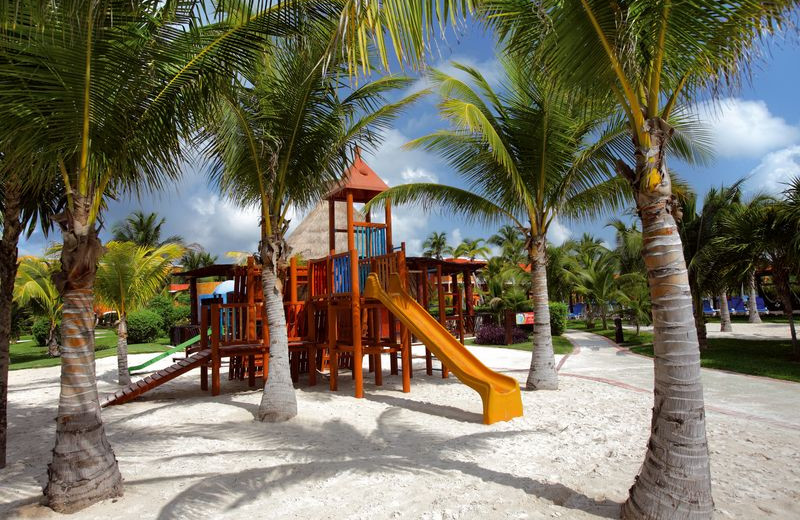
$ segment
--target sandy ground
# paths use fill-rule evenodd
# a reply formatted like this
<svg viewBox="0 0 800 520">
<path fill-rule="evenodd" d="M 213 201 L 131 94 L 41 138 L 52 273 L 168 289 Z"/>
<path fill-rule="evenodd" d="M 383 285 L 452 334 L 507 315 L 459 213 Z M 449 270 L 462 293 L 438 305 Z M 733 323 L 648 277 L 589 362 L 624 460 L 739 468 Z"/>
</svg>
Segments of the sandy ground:
<svg viewBox="0 0 800 520">
<path fill-rule="evenodd" d="M 652 398 L 650 393 L 573 375 L 561 377 L 559 392 L 523 392 L 525 417 L 489 426 L 481 424 L 481 405 L 477 394 L 454 378 L 426 377 L 421 369 L 415 374 L 410 395 L 401 393 L 400 378 L 386 375 L 382 389 L 368 383 L 364 400 L 353 399 L 351 380 L 343 377 L 339 393 L 329 393 L 324 386 L 298 385 L 299 417 L 279 425 L 260 424 L 253 419 L 261 394 L 244 383 L 223 381 L 223 394 L 215 399 L 200 391 L 196 372 L 184 375 L 133 403 L 104 410 L 107 432 L 125 478 L 125 496 L 93 505 L 75 518 L 158 519 L 207 518 L 412 518 L 435 519 L 498 518 L 615 518 L 644 456 Z M 717 518 L 800 518 L 800 427 L 708 410 L 708 427 Z M 60 516 L 39 504 L 54 437 L 58 367 L 11 372 L 9 467 L 0 473 L 0 518 L 51 518 Z M 488 365 L 524 380 L 529 362 L 528 352 L 473 348 Z M 592 350 L 584 346 L 581 353 L 570 357 L 562 370 L 589 375 L 608 372 L 601 356 L 588 365 L 579 361 Z M 99 360 L 100 391 L 114 390 L 115 359 Z M 800 398 L 800 384 L 785 387 Z M 150 356 L 130 356 L 133 365 Z"/>
</svg>

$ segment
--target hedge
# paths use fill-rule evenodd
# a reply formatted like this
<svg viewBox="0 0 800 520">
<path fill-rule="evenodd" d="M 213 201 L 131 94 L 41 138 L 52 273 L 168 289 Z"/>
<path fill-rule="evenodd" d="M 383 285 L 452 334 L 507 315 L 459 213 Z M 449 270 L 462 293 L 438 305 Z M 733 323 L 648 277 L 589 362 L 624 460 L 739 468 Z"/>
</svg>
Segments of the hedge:
<svg viewBox="0 0 800 520">
<path fill-rule="evenodd" d="M 128 343 L 149 343 L 154 341 L 162 334 L 164 321 L 159 315 L 152 311 L 147 309 L 143 309 L 128 313 L 127 319 L 128 339 Z"/>
<path fill-rule="evenodd" d="M 559 302 L 549 302 L 551 335 L 556 336 L 561 336 L 566 329 L 568 311 L 568 307 L 565 303 Z"/>
</svg>

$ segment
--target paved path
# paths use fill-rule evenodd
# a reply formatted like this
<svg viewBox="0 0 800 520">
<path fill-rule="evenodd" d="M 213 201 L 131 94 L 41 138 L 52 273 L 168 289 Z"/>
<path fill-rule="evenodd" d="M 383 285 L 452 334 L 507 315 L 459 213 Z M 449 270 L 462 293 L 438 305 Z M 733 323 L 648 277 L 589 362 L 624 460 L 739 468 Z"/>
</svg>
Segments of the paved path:
<svg viewBox="0 0 800 520">
<path fill-rule="evenodd" d="M 710 369 L 702 369 L 702 375 L 706 408 L 711 412 L 723 413 L 749 419 L 800 430 L 800 415 L 797 411 L 800 400 L 800 383 L 796 383 L 731 373 Z M 561 360 L 560 376 L 586 378 L 628 388 L 633 391 L 653 392 L 653 363 L 651 359 L 628 352 L 602 336 L 585 332 L 570 331 L 564 335 L 580 350 Z"/>
</svg>

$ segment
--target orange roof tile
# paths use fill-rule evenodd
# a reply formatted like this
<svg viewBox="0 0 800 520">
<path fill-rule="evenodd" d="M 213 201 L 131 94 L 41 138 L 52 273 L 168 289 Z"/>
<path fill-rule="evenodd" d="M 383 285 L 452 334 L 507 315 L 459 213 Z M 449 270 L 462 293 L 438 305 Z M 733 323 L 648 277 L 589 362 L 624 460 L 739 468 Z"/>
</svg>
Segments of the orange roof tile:
<svg viewBox="0 0 800 520">
<path fill-rule="evenodd" d="M 368 202 L 376 195 L 388 189 L 388 185 L 366 164 L 361 157 L 360 150 L 356 148 L 356 156 L 354 162 L 345 173 L 341 182 L 328 194 L 327 198 L 332 198 L 335 200 L 345 200 L 348 192 L 353 192 L 354 202 Z"/>
</svg>

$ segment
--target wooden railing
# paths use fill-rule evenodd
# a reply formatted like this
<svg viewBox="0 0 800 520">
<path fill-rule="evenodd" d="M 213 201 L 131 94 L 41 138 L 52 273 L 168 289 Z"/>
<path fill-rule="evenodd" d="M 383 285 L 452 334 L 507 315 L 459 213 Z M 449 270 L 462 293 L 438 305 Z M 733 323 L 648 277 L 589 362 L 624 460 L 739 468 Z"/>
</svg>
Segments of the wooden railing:
<svg viewBox="0 0 800 520">
<path fill-rule="evenodd" d="M 329 293 L 328 280 L 328 264 L 329 262 L 327 258 L 310 261 L 308 265 L 309 281 L 309 296 L 313 298 L 314 297 L 325 295 Z"/>
<path fill-rule="evenodd" d="M 348 252 L 335 255 L 331 257 L 331 262 L 333 278 L 332 282 L 332 292 L 336 294 L 352 293 L 351 258 L 351 254 Z"/>
<path fill-rule="evenodd" d="M 386 233 L 386 225 L 382 223 L 359 222 L 354 224 L 354 234 L 355 246 L 359 254 L 359 258 L 368 258 L 387 254 Z"/>
<path fill-rule="evenodd" d="M 284 303 L 288 336 L 290 341 L 294 341 L 302 339 L 307 336 L 307 330 L 308 326 L 307 319 L 305 312 L 305 305 L 304 301 L 299 303 Z"/>
</svg>

